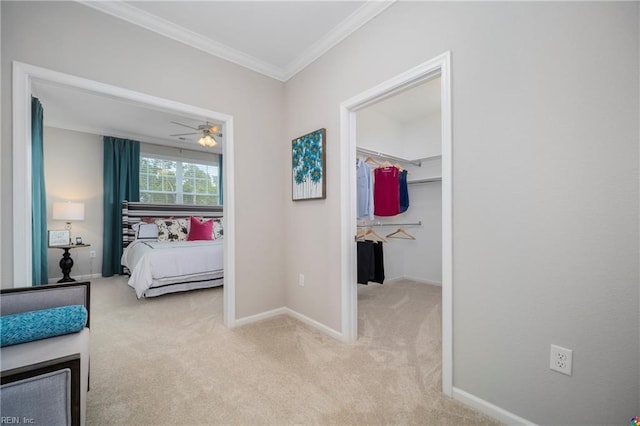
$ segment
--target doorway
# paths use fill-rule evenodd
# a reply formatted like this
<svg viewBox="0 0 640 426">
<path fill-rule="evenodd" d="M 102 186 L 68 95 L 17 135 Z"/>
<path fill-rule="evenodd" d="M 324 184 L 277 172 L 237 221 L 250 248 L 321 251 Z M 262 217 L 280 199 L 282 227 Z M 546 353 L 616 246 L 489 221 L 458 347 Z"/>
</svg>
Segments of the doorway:
<svg viewBox="0 0 640 426">
<path fill-rule="evenodd" d="M 356 220 L 357 216 L 356 197 L 356 170 L 353 166 L 356 162 L 357 136 L 357 112 L 375 103 L 440 76 L 441 120 L 442 218 L 442 390 L 447 396 L 452 396 L 452 301 L 452 155 L 451 78 L 451 53 L 447 52 L 374 87 L 346 101 L 341 104 L 341 186 L 343 190 L 341 198 L 342 264 L 342 335 L 345 342 L 356 342 L 358 334 L 358 327 L 356 260 L 356 246 L 354 240 L 357 233 Z"/>
<path fill-rule="evenodd" d="M 15 61 L 13 65 L 13 204 L 13 275 L 15 287 L 30 286 L 32 254 L 31 239 L 31 127 L 31 105 L 32 83 L 37 82 L 54 85 L 58 85 L 114 99 L 124 103 L 134 103 L 158 111 L 196 117 L 221 123 L 225 130 L 225 141 L 223 147 L 223 165 L 225 177 L 222 185 L 225 196 L 225 257 L 224 261 L 225 275 L 224 299 L 223 304 L 225 325 L 232 328 L 235 324 L 235 211 L 234 182 L 234 133 L 232 116 L 102 83 L 22 63 Z"/>
</svg>

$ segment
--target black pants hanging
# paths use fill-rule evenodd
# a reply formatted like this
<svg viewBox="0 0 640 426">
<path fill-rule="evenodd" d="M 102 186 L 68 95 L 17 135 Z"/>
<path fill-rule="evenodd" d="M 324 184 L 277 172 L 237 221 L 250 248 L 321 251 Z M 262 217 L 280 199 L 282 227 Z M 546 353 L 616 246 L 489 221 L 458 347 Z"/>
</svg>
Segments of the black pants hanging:
<svg viewBox="0 0 640 426">
<path fill-rule="evenodd" d="M 376 282 L 382 284 L 385 278 L 384 273 L 383 246 L 383 242 L 361 241 L 357 241 L 357 282 L 361 284 L 366 284 L 370 281 Z"/>
</svg>

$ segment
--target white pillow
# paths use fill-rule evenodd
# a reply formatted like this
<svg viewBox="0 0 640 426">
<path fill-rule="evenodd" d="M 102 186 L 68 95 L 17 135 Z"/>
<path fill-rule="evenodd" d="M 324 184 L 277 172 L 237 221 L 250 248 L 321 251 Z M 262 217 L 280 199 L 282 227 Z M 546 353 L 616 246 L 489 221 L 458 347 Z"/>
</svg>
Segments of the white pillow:
<svg viewBox="0 0 640 426">
<path fill-rule="evenodd" d="M 140 222 L 133 225 L 132 227 L 136 232 L 136 239 L 154 240 L 158 240 L 158 226 L 154 223 L 148 223 Z"/>
</svg>

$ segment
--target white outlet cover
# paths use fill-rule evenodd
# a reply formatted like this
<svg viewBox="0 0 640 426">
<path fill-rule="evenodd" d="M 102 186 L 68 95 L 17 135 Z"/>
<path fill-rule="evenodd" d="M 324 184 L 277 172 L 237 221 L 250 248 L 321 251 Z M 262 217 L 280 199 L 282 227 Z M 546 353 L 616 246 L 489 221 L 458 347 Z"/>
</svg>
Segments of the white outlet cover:
<svg viewBox="0 0 640 426">
<path fill-rule="evenodd" d="M 572 350 L 552 344 L 550 351 L 550 369 L 561 373 L 570 376 L 572 375 Z"/>
</svg>

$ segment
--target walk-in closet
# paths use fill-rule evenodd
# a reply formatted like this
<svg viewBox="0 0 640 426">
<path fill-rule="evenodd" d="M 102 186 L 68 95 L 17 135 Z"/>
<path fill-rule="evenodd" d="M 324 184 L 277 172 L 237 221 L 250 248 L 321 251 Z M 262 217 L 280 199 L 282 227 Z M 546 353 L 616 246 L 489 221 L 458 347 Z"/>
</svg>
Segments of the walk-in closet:
<svg viewBox="0 0 640 426">
<path fill-rule="evenodd" d="M 436 77 L 357 111 L 356 122 L 357 141 L 356 182 L 357 202 L 358 340 L 379 345 L 387 354 L 392 354 L 394 345 L 415 347 L 415 357 L 411 362 L 426 385 L 438 387 L 441 373 L 442 281 L 442 190 L 441 95 L 440 78 Z"/>
</svg>

